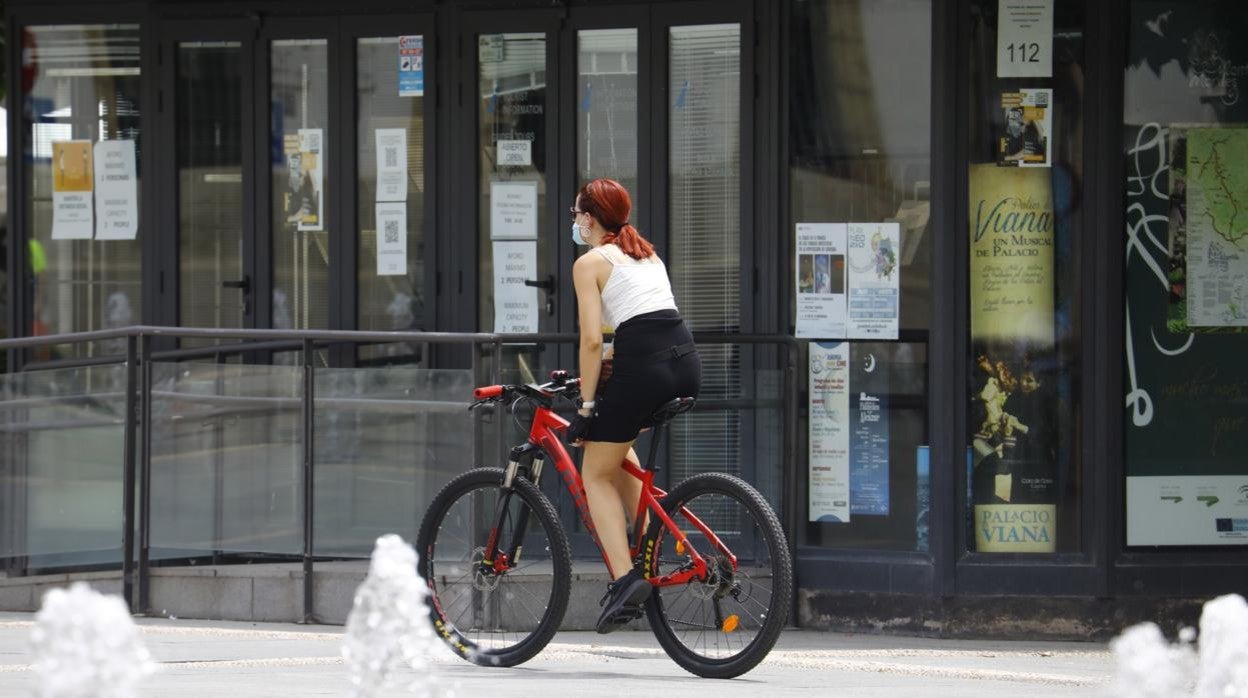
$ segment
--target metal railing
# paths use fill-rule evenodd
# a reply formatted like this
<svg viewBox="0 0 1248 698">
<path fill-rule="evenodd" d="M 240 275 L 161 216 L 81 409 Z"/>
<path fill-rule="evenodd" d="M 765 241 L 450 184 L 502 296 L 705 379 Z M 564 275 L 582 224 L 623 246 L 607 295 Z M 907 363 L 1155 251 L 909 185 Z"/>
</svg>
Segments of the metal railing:
<svg viewBox="0 0 1248 698">
<path fill-rule="evenodd" d="M 126 349 L 123 355 L 47 361 L 23 367 L 23 371 L 115 365 L 125 366 L 122 497 L 122 593 L 132 612 L 148 612 L 150 586 L 153 362 L 214 357 L 284 351 L 298 351 L 301 359 L 303 393 L 300 402 L 302 526 L 302 605 L 304 622 L 313 622 L 315 428 L 314 407 L 318 349 L 334 345 L 407 344 L 472 347 L 470 367 L 474 379 L 501 383 L 504 345 L 575 344 L 579 337 L 572 333 L 518 334 L 315 330 L 232 329 L 135 326 L 118 329 L 0 340 L 0 352 L 125 339 Z M 697 345 L 775 346 L 783 351 L 783 391 L 779 399 L 782 417 L 781 478 L 782 513 L 792 548 L 795 525 L 798 403 L 797 366 L 800 347 L 792 336 L 715 333 L 694 333 Z M 153 341 L 159 338 L 221 340 L 240 340 L 240 343 L 171 350 L 153 351 Z M 497 458 L 504 459 L 508 448 L 506 429 L 497 429 Z M 491 358 L 488 378 L 482 372 L 481 358 L 486 349 Z M 473 463 L 477 463 L 477 424 L 474 420 Z M 752 406 L 731 401 L 718 401 L 721 408 Z"/>
</svg>

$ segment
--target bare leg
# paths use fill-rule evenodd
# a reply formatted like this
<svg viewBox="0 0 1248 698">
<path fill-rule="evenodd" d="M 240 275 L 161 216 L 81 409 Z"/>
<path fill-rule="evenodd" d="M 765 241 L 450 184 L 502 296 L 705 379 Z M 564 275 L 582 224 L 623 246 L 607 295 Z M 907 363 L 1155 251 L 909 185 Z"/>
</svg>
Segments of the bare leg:
<svg viewBox="0 0 1248 698">
<path fill-rule="evenodd" d="M 586 493 L 588 506 L 613 579 L 618 579 L 626 575 L 632 567 L 629 552 L 625 511 L 627 503 L 618 485 L 622 462 L 631 448 L 632 443 L 591 442 L 585 441 L 582 465 L 582 478 Z M 636 499 L 632 503 L 635 512 Z"/>
</svg>

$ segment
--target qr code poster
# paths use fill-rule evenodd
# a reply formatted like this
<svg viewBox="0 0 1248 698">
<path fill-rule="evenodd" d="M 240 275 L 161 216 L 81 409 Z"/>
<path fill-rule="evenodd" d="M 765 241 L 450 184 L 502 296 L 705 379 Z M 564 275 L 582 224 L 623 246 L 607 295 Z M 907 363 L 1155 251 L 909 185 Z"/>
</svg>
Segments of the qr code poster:
<svg viewBox="0 0 1248 698">
<path fill-rule="evenodd" d="M 382 202 L 376 204 L 377 237 L 376 242 L 377 276 L 403 275 L 407 273 L 406 203 Z"/>
<path fill-rule="evenodd" d="M 402 128 L 375 129 L 376 151 L 376 202 L 401 202 L 406 200 L 408 193 L 407 181 L 408 173 L 407 146 L 407 131 Z"/>
</svg>

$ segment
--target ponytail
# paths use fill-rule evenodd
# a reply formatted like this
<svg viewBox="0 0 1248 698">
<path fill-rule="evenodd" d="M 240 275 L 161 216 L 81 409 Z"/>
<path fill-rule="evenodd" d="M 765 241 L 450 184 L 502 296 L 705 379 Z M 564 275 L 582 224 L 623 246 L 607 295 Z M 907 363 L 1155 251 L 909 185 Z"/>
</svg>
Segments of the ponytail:
<svg viewBox="0 0 1248 698">
<path fill-rule="evenodd" d="M 632 224 L 624 223 L 617 232 L 611 233 L 604 238 L 604 243 L 614 244 L 630 257 L 639 260 L 645 260 L 654 254 L 655 249 L 652 243 L 645 239 Z"/>
<path fill-rule="evenodd" d="M 627 222 L 631 211 L 631 200 L 626 189 L 616 181 L 600 177 L 583 185 L 577 195 L 578 206 L 587 212 L 609 231 L 603 239 L 603 244 L 615 244 L 626 254 L 637 260 L 645 260 L 652 256 L 655 250 L 654 246 L 639 234 L 636 228 Z"/>
</svg>

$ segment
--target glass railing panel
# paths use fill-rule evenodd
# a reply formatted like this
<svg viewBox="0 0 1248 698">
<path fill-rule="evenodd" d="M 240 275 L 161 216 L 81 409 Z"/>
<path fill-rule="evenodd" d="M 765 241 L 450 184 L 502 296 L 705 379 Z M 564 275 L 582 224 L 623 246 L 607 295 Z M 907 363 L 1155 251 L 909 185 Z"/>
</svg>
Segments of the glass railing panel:
<svg viewBox="0 0 1248 698">
<path fill-rule="evenodd" d="M 299 554 L 302 549 L 303 483 L 302 418 L 303 371 L 301 367 L 181 363 L 155 363 L 153 367 L 152 403 L 151 554 L 152 559 L 212 556 L 218 560 L 233 556 Z"/>
<path fill-rule="evenodd" d="M 27 574 L 58 567 L 118 564 L 121 559 L 125 374 L 123 366 L 100 366 L 0 375 L 0 567 L 8 574 Z"/>
<path fill-rule="evenodd" d="M 318 556 L 368 556 L 377 536 L 393 532 L 412 542 L 430 500 L 452 477 L 474 467 L 471 416 L 467 409 L 474 385 L 471 370 L 416 369 L 405 365 L 380 368 L 318 370 L 315 378 L 315 551 Z"/>
</svg>

